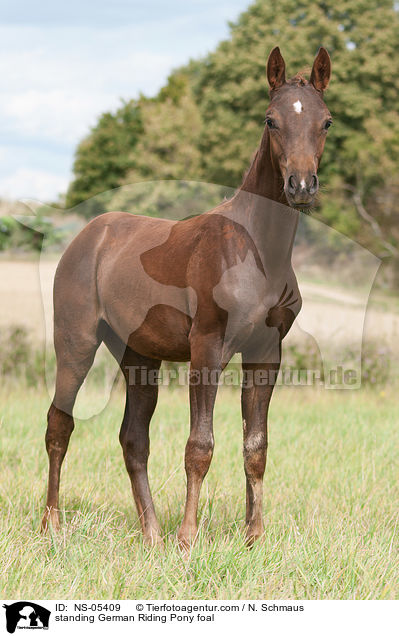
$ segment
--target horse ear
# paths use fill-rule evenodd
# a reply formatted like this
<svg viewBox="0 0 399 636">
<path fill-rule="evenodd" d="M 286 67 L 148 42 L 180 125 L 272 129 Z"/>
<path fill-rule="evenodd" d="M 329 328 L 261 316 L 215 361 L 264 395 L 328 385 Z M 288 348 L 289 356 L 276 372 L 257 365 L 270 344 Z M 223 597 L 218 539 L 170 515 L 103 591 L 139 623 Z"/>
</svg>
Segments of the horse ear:
<svg viewBox="0 0 399 636">
<path fill-rule="evenodd" d="M 275 47 L 271 52 L 268 58 L 267 65 L 267 76 L 271 91 L 277 90 L 279 88 L 285 83 L 285 63 L 280 51 L 279 47 Z"/>
<path fill-rule="evenodd" d="M 330 57 L 327 51 L 324 47 L 320 47 L 320 48 L 314 61 L 310 78 L 310 82 L 314 87 L 314 88 L 320 92 L 323 92 L 327 87 L 329 83 L 331 72 L 331 62 Z"/>
</svg>

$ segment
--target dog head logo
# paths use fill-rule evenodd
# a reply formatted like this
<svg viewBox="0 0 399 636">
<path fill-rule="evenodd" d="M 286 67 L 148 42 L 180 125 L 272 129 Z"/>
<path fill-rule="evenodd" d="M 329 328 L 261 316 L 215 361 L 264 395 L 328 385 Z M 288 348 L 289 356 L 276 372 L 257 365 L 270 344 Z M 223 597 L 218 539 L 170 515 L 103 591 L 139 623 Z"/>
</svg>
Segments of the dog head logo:
<svg viewBox="0 0 399 636">
<path fill-rule="evenodd" d="M 14 633 L 16 629 L 48 629 L 49 619 L 51 612 L 47 609 L 39 605 L 29 601 L 21 601 L 9 605 L 5 604 L 3 606 L 6 611 L 6 626 L 8 633 Z"/>
</svg>

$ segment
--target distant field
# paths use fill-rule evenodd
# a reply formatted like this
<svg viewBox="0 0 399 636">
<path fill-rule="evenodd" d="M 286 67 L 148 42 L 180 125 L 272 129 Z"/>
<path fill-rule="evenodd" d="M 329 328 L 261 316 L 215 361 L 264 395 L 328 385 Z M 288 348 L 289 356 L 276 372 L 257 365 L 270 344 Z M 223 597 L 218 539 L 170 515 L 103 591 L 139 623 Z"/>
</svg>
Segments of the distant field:
<svg viewBox="0 0 399 636">
<path fill-rule="evenodd" d="M 35 261 L 30 260 L 22 261 L 8 261 L 0 260 L 0 328 L 11 325 L 22 325 L 27 328 L 33 337 L 43 341 L 45 337 L 45 315 L 50 328 L 52 320 L 52 289 L 55 270 L 58 260 L 53 260 L 39 264 L 39 260 Z"/>
<path fill-rule="evenodd" d="M 162 390 L 151 433 L 150 479 L 165 540 L 164 551 L 144 548 L 117 437 L 123 409 L 123 396 L 115 393 L 105 412 L 92 420 L 77 423 L 63 471 L 61 505 L 65 520 L 60 536 L 41 537 L 38 530 L 45 498 L 47 463 L 43 440 L 48 396 L 33 389 L 21 392 L 0 388 L 1 461 L 0 498 L 2 513 L 0 520 L 0 569 L 2 598 L 161 598 L 374 599 L 391 599 L 398 596 L 399 569 L 398 546 L 398 485 L 399 481 L 397 407 L 396 391 L 385 392 L 351 391 L 347 392 L 283 388 L 276 393 L 270 413 L 270 445 L 264 497 L 266 529 L 264 541 L 249 552 L 243 545 L 245 492 L 241 448 L 242 435 L 238 393 L 224 389 L 217 402 L 215 428 L 216 449 L 214 459 L 203 489 L 200 508 L 201 536 L 188 561 L 183 560 L 176 545 L 175 533 L 182 516 L 184 500 L 183 452 L 188 430 L 188 404 L 185 390 Z M 98 401 L 95 392 L 84 399 Z"/>
</svg>

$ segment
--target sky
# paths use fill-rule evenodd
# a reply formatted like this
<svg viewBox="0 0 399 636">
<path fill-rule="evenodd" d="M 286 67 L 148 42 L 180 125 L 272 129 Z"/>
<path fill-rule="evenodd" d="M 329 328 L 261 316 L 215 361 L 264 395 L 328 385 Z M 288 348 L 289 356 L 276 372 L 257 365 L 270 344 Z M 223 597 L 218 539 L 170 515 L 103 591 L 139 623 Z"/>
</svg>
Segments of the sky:
<svg viewBox="0 0 399 636">
<path fill-rule="evenodd" d="M 88 132 L 102 112 L 116 109 L 122 99 L 131 99 L 141 92 L 149 96 L 154 95 L 164 83 L 171 70 L 214 49 L 219 41 L 228 36 L 228 21 L 234 21 L 248 5 L 250 0 L 96 0 L 58 0 L 33 2 L 29 0 L 1 0 L 0 55 L 0 198 L 30 198 L 45 201 L 56 200 L 59 194 L 65 191 L 71 178 L 74 153 L 77 144 Z"/>
</svg>

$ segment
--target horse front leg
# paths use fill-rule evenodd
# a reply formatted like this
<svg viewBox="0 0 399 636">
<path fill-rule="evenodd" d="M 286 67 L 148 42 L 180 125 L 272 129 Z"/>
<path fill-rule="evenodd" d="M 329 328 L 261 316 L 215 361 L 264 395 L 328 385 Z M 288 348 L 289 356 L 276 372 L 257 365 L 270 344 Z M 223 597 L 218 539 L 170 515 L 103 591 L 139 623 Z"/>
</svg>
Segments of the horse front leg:
<svg viewBox="0 0 399 636">
<path fill-rule="evenodd" d="M 190 373 L 189 379 L 190 407 L 190 432 L 185 451 L 185 468 L 187 480 L 187 488 L 185 509 L 183 521 L 178 533 L 179 546 L 186 551 L 194 541 L 198 533 L 197 514 L 201 485 L 208 470 L 212 459 L 214 445 L 213 428 L 213 411 L 221 369 L 220 360 L 221 349 L 219 341 L 214 338 L 202 338 L 195 339 L 192 343 Z"/>
<path fill-rule="evenodd" d="M 248 545 L 252 545 L 254 541 L 263 535 L 264 529 L 262 516 L 263 500 L 263 481 L 266 464 L 267 448 L 268 444 L 267 423 L 268 408 L 279 368 L 279 364 L 263 364 L 247 363 L 243 361 L 242 365 L 244 376 L 241 401 L 243 425 L 243 444 L 244 466 L 246 478 L 246 540 Z"/>
<path fill-rule="evenodd" d="M 120 432 L 120 441 L 123 451 L 126 468 L 129 475 L 145 543 L 150 546 L 162 543 L 161 530 L 156 515 L 148 478 L 147 468 L 150 449 L 149 429 L 152 416 L 156 407 L 158 395 L 158 382 L 155 376 L 159 369 L 161 362 L 144 357 L 127 348 L 120 364 L 126 380 L 126 401 L 125 412 Z"/>
</svg>

